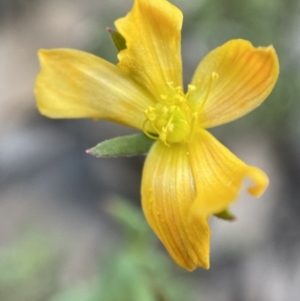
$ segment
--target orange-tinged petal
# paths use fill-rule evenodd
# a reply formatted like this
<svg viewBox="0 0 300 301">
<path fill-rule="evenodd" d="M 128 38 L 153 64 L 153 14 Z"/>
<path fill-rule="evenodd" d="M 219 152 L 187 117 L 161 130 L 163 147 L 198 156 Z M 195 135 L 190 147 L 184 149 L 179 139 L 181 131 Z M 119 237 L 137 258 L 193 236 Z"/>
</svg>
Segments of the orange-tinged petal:
<svg viewBox="0 0 300 301">
<path fill-rule="evenodd" d="M 144 212 L 149 223 L 157 235 L 163 243 L 175 261 L 181 266 L 188 270 L 192 270 L 199 266 L 209 269 L 209 250 L 210 232 L 206 217 L 201 216 L 191 221 L 188 216 L 196 195 L 196 191 L 195 182 L 189 161 L 188 146 L 179 144 L 173 144 L 169 147 L 160 142 L 154 144 L 147 157 L 144 168 L 142 182 L 142 203 Z"/>
<path fill-rule="evenodd" d="M 264 192 L 268 185 L 269 181 L 265 173 L 259 169 L 255 167 L 247 165 L 233 154 L 209 133 L 205 130 L 199 130 L 193 143 L 189 144 L 189 148 L 190 160 L 196 184 L 197 195 L 196 200 L 193 205 L 192 212 L 196 216 L 206 216 L 223 211 L 233 202 L 237 199 L 239 193 L 243 187 L 243 183 L 246 178 L 250 178 L 253 184 L 248 188 L 248 192 L 253 196 L 258 197 Z"/>
<path fill-rule="evenodd" d="M 63 49 L 55 49 L 53 50 L 43 50 L 39 51 L 39 58 L 42 68 L 36 79 L 35 93 L 37 100 L 38 107 L 41 113 L 49 117 L 56 118 L 84 118 L 89 117 L 97 119 L 102 118 L 115 121 L 130 126 L 140 129 L 145 118 L 143 112 L 147 107 L 153 103 L 147 92 L 139 85 L 134 81 L 126 76 L 127 75 L 114 65 L 102 59 L 91 54 L 75 50 Z"/>
<path fill-rule="evenodd" d="M 125 39 L 127 48 L 118 54 L 119 62 L 118 66 L 132 75 L 137 81 L 143 85 L 159 100 L 161 94 L 167 94 L 169 87 L 166 83 L 173 82 L 175 87 L 182 86 L 182 73 L 181 50 L 180 46 L 182 21 L 183 17 L 181 11 L 166 0 L 135 0 L 132 10 L 123 18 L 119 19 L 115 22 L 115 26 Z"/>
<path fill-rule="evenodd" d="M 200 123 L 202 127 L 213 127 L 236 119 L 251 111 L 261 104 L 271 92 L 276 82 L 279 72 L 279 65 L 277 55 L 272 46 L 255 48 L 250 42 L 239 39 L 230 41 L 217 48 L 209 53 L 198 66 L 195 73 L 191 84 L 196 86 L 196 90 L 190 95 L 190 100 L 203 107 L 200 114 Z M 218 79 L 214 74 L 218 74 Z"/>
</svg>

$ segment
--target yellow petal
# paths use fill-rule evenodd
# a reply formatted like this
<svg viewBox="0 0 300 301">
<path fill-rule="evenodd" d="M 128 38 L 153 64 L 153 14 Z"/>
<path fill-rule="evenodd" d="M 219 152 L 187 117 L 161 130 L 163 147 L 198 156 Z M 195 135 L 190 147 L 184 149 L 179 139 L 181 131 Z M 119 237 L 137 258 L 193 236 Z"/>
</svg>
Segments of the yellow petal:
<svg viewBox="0 0 300 301">
<path fill-rule="evenodd" d="M 147 107 L 153 103 L 150 97 L 145 90 L 127 76 L 118 68 L 112 64 L 94 55 L 79 51 L 64 49 L 55 49 L 53 50 L 43 50 L 39 51 L 39 58 L 41 65 L 41 71 L 38 75 L 36 80 L 35 93 L 37 100 L 38 107 L 41 113 L 49 117 L 56 118 L 102 118 L 114 121 L 140 129 L 145 118 L 143 112 Z"/>
<path fill-rule="evenodd" d="M 182 86 L 182 68 L 180 44 L 181 37 L 182 15 L 180 10 L 165 0 L 135 0 L 132 10 L 123 18 L 119 19 L 115 22 L 115 26 L 125 39 L 127 48 L 118 54 L 120 68 L 130 73 L 136 80 L 147 88 L 153 95 L 156 99 L 160 99 L 160 94 L 167 94 L 169 87 L 167 83 L 172 81 L 175 87 Z"/>
<path fill-rule="evenodd" d="M 191 212 L 197 216 L 207 216 L 225 210 L 230 204 L 236 200 L 243 186 L 243 181 L 248 177 L 253 184 L 248 188 L 248 192 L 253 196 L 258 197 L 264 192 L 268 185 L 269 181 L 265 173 L 259 169 L 255 167 L 247 165 L 233 154 L 209 133 L 205 130 L 199 130 L 194 142 L 189 145 L 190 160 L 194 176 L 196 183 L 197 197 Z"/>
<path fill-rule="evenodd" d="M 192 80 L 192 84 L 198 88 L 191 95 L 190 100 L 197 103 L 203 107 L 200 119 L 201 127 L 211 127 L 225 123 L 236 119 L 253 110 L 263 102 L 271 92 L 276 82 L 279 72 L 279 65 L 277 55 L 272 46 L 255 48 L 250 42 L 241 39 L 230 41 L 210 52 L 199 65 Z M 212 79 L 215 77 L 214 72 L 218 75 L 218 79 Z"/>
<path fill-rule="evenodd" d="M 188 270 L 192 270 L 199 266 L 209 269 L 209 248 L 210 232 L 206 217 L 200 217 L 190 222 L 189 213 L 196 195 L 195 184 L 189 160 L 189 155 L 187 151 L 187 145 L 173 144 L 169 147 L 165 146 L 162 142 L 156 142 L 152 148 L 146 160 L 142 180 L 142 203 L 144 212 L 150 225 L 167 249 L 173 258 L 179 265 Z"/>
</svg>

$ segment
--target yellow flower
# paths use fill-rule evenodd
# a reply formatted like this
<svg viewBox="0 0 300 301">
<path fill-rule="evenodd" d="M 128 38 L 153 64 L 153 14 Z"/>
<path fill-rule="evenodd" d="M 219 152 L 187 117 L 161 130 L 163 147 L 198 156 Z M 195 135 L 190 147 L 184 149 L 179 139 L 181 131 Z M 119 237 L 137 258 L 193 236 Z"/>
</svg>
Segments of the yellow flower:
<svg viewBox="0 0 300 301">
<path fill-rule="evenodd" d="M 279 65 L 276 53 L 272 46 L 254 48 L 250 42 L 239 39 L 230 41 L 210 52 L 199 65 L 185 93 L 182 82 L 182 66 L 180 44 L 181 37 L 182 15 L 180 10 L 165 0 L 135 0 L 132 10 L 123 18 L 117 20 L 114 25 L 125 39 L 127 48 L 118 54 L 119 62 L 116 66 L 91 54 L 79 51 L 66 49 L 40 50 L 39 55 L 42 70 L 37 77 L 35 91 L 39 110 L 44 115 L 54 118 L 102 118 L 143 130 L 146 135 L 156 140 L 147 157 L 143 173 L 141 190 L 143 210 L 149 223 L 176 262 L 187 270 L 192 270 L 199 266 L 209 269 L 209 251 L 210 231 L 208 223 L 209 216 L 221 212 L 236 200 L 246 177 L 250 177 L 254 185 L 247 189 L 251 195 L 258 197 L 263 193 L 268 184 L 268 178 L 260 169 L 245 164 L 213 137 L 206 129 L 235 120 L 249 112 L 261 104 L 272 91 L 279 73 Z"/>
</svg>

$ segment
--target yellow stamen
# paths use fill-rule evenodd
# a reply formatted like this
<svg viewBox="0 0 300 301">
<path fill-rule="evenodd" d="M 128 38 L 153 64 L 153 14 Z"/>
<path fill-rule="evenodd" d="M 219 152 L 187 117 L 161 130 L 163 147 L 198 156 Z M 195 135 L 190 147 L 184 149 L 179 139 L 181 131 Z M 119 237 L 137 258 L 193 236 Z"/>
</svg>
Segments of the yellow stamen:
<svg viewBox="0 0 300 301">
<path fill-rule="evenodd" d="M 197 111 L 200 111 L 205 105 L 208 99 L 209 95 L 210 94 L 213 82 L 218 79 L 219 76 L 218 73 L 214 72 L 213 71 L 209 80 L 208 86 L 205 96 L 200 105 L 200 106 Z"/>
<path fill-rule="evenodd" d="M 142 125 L 142 129 L 145 135 L 149 137 L 151 139 L 157 140 L 160 138 L 157 136 L 153 135 L 148 131 L 146 126 L 149 121 L 147 118 L 143 123 Z"/>
<path fill-rule="evenodd" d="M 188 90 L 186 94 L 186 98 L 188 98 L 191 93 L 196 90 L 196 86 L 194 85 L 189 84 L 188 86 Z"/>
</svg>

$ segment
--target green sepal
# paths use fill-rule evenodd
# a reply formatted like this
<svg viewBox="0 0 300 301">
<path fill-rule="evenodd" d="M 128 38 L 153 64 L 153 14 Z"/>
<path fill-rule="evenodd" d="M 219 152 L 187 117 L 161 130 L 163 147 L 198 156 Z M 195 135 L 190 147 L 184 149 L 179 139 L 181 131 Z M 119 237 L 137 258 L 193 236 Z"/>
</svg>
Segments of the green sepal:
<svg viewBox="0 0 300 301">
<path fill-rule="evenodd" d="M 114 44 L 118 51 L 119 52 L 125 49 L 126 49 L 126 41 L 124 37 L 117 31 L 108 27 L 106 29 L 109 33 Z"/>
<path fill-rule="evenodd" d="M 97 157 L 114 157 L 129 156 L 142 155 L 148 153 L 148 152 L 154 141 L 146 136 L 144 133 L 140 133 L 138 134 L 131 135 L 120 137 L 114 138 L 100 143 L 94 147 L 86 151 L 87 153 Z"/>
<path fill-rule="evenodd" d="M 213 214 L 217 217 L 221 219 L 229 221 L 233 221 L 236 220 L 236 216 L 233 214 L 232 213 L 229 209 L 224 209 L 226 210 L 219 212 L 221 213 Z"/>
</svg>

